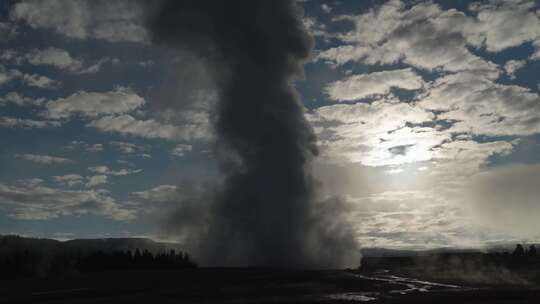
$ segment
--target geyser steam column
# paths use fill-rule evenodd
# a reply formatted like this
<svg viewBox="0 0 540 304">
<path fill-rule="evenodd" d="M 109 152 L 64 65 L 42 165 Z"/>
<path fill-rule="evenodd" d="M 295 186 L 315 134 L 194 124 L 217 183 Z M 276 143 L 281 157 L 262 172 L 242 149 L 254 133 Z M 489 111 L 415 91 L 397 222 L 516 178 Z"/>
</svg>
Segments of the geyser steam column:
<svg viewBox="0 0 540 304">
<path fill-rule="evenodd" d="M 331 259 L 318 255 L 323 246 L 344 242 L 332 240 L 333 236 L 323 233 L 318 222 L 322 215 L 314 213 L 313 181 L 306 169 L 309 162 L 316 153 L 315 137 L 303 114 L 303 108 L 291 83 L 303 73 L 303 63 L 310 55 L 312 40 L 304 30 L 301 19 L 302 11 L 293 0 L 206 0 L 179 1 L 159 1 L 159 6 L 150 19 L 149 27 L 154 42 L 191 52 L 204 60 L 219 88 L 219 99 L 214 126 L 220 152 L 218 156 L 224 176 L 223 188 L 218 190 L 210 211 L 209 228 L 201 238 L 198 253 L 207 264 L 236 266 L 257 265 L 292 267 L 327 267 L 342 266 L 343 258 Z"/>
</svg>

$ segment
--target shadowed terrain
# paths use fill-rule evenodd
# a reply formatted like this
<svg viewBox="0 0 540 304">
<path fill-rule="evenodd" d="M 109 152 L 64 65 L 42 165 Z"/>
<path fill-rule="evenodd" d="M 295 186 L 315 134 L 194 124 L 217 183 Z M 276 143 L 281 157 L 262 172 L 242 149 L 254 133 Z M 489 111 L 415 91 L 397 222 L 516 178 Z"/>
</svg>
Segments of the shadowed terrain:
<svg viewBox="0 0 540 304">
<path fill-rule="evenodd" d="M 137 303 L 142 301 L 152 303 L 267 303 L 353 303 L 357 302 L 394 303 L 535 303 L 540 296 L 540 257 L 534 253 L 516 250 L 513 254 L 496 252 L 487 254 L 473 251 L 440 252 L 436 251 L 414 252 L 383 250 L 367 250 L 360 269 L 336 270 L 307 270 L 288 268 L 197 268 L 195 263 L 185 259 L 188 255 L 181 251 L 178 244 L 157 243 L 146 239 L 109 239 L 77 240 L 62 242 L 44 239 L 30 239 L 13 236 L 0 237 L 0 254 L 2 281 L 0 289 L 0 303 Z M 5 276 L 21 254 L 40 258 L 34 264 L 20 263 L 23 267 L 11 277 Z M 59 268 L 56 261 L 72 261 L 70 268 Z M 26 272 L 31 265 L 40 271 Z M 134 250 L 143 254 L 125 254 Z M 90 261 L 92 267 L 82 267 Z"/>
</svg>

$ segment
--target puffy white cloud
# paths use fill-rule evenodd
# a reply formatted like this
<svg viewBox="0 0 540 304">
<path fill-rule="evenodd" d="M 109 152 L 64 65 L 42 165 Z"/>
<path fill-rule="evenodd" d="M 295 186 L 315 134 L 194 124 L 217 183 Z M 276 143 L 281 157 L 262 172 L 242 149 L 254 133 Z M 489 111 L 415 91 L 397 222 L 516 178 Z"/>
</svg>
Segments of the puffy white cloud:
<svg viewBox="0 0 540 304">
<path fill-rule="evenodd" d="M 80 175 L 76 174 L 66 174 L 68 175 L 58 176 L 53 176 L 53 180 L 58 183 L 61 184 L 71 187 L 78 185 L 82 185 L 84 177 Z"/>
<path fill-rule="evenodd" d="M 512 60 L 505 63 L 504 70 L 511 78 L 529 61 L 540 56 L 534 54 L 540 49 L 538 3 L 534 1 L 510 0 L 485 1 L 471 5 L 471 10 L 465 13 L 454 9 L 445 10 L 433 2 L 422 1 L 411 4 L 395 0 L 384 3 L 357 16 L 341 16 L 333 19 L 352 23 L 355 28 L 351 32 L 331 35 L 346 43 L 318 53 L 316 58 L 338 66 L 350 62 L 385 65 L 398 63 L 429 71 L 434 79 L 409 88 L 417 91 L 413 99 L 404 101 L 390 94 L 393 82 L 387 78 L 371 81 L 374 73 L 348 76 L 343 80 L 329 84 L 329 88 L 337 83 L 332 99 L 350 101 L 375 96 L 375 101 L 323 106 L 305 114 L 317 133 L 322 156 L 318 160 L 319 166 L 340 168 L 333 171 L 317 170 L 318 178 L 324 178 L 324 191 L 335 194 L 354 193 L 352 213 L 359 218 L 357 231 L 360 242 L 365 246 L 386 246 L 423 248 L 453 245 L 458 246 L 479 246 L 492 239 L 508 237 L 508 232 L 539 238 L 540 232 L 534 225 L 538 220 L 538 212 L 524 215 L 538 194 L 532 185 L 536 178 L 536 166 L 520 166 L 510 169 L 498 168 L 497 159 L 513 153 L 520 141 L 516 138 L 540 133 L 540 95 L 533 90 L 516 85 L 496 83 L 502 68 L 480 56 L 478 50 L 497 52 L 531 42 L 535 52 L 526 60 Z M 522 201 L 515 203 L 518 211 L 514 213 L 509 202 L 513 197 Z M 337 171 L 345 171 L 344 178 L 336 180 Z M 395 81 L 408 81 L 412 77 L 395 77 Z M 508 222 L 510 227 L 501 227 L 500 222 Z M 517 225 L 521 216 L 526 219 Z M 337 188 L 333 192 L 325 188 Z"/>
<path fill-rule="evenodd" d="M 327 4 L 323 4 L 322 3 L 321 8 L 323 11 L 323 12 L 327 13 L 331 13 L 332 11 L 332 7 Z"/>
<path fill-rule="evenodd" d="M 321 37 L 325 38 L 330 36 L 326 29 L 326 26 L 318 21 L 315 17 L 305 16 L 302 20 L 305 28 L 312 36 L 317 37 Z"/>
<path fill-rule="evenodd" d="M 13 128 L 33 129 L 34 128 L 54 128 L 62 126 L 58 121 L 46 120 L 36 120 L 19 118 L 9 117 L 0 117 L 0 126 L 4 127 Z"/>
<path fill-rule="evenodd" d="M 16 36 L 19 34 L 17 27 L 17 26 L 11 23 L 7 22 L 0 22 L 0 41 L 7 41 Z"/>
<path fill-rule="evenodd" d="M 420 124 L 433 121 L 434 114 L 412 104 L 400 103 L 395 100 L 379 100 L 371 103 L 339 104 L 321 107 L 308 114 L 308 119 L 312 123 L 317 134 L 324 158 L 357 162 L 375 166 L 388 165 L 425 160 L 430 154 L 429 149 L 449 138 L 448 134 L 441 133 L 434 129 L 417 127 L 413 128 L 406 127 L 407 123 L 412 124 Z M 405 154 L 393 153 L 391 148 L 408 146 Z"/>
<path fill-rule="evenodd" d="M 427 70 L 439 68 L 449 71 L 482 70 L 497 71 L 497 66 L 471 53 L 467 47 L 481 48 L 485 47 L 487 51 L 496 52 L 532 41 L 538 53 L 540 42 L 540 16 L 533 10 L 538 6 L 532 1 L 490 1 L 471 5 L 471 9 L 477 15 L 468 15 L 455 9 L 443 10 L 436 4 L 429 2 L 421 2 L 409 7 L 401 1 L 388 1 L 382 5 L 358 16 L 343 16 L 334 20 L 345 20 L 354 23 L 355 27 L 353 31 L 341 35 L 341 40 L 348 44 L 322 51 L 316 58 L 339 64 L 343 64 L 349 61 L 361 61 L 368 64 L 388 64 L 402 62 Z M 538 58 L 536 52 L 530 59 Z"/>
<path fill-rule="evenodd" d="M 112 220 L 127 221 L 135 219 L 136 215 L 135 211 L 124 207 L 119 204 L 104 190 L 62 190 L 43 186 L 40 184 L 27 184 L 20 186 L 7 185 L 0 183 L 0 199 L 11 217 L 23 220 L 43 220 L 65 216 L 78 216 L 88 214 L 103 216 Z"/>
<path fill-rule="evenodd" d="M 452 179 L 457 178 L 467 183 L 466 177 L 476 173 L 484 166 L 487 165 L 490 157 L 496 155 L 504 156 L 510 154 L 514 148 L 514 143 L 505 141 L 494 141 L 481 143 L 471 140 L 453 140 L 432 148 L 432 157 L 435 161 L 431 166 L 432 174 L 438 174 L 441 179 Z"/>
<path fill-rule="evenodd" d="M 7 83 L 17 78 L 13 70 L 7 70 L 4 66 L 0 65 L 0 85 L 6 84 Z"/>
<path fill-rule="evenodd" d="M 35 87 L 45 89 L 54 89 L 59 87 L 60 83 L 46 76 L 34 74 L 25 74 L 18 70 L 14 69 L 7 70 L 2 66 L 0 66 L 0 85 L 7 83 L 13 80 L 18 80 L 24 84 L 31 87 Z"/>
<path fill-rule="evenodd" d="M 514 85 L 504 85 L 495 83 L 491 80 L 474 73 L 463 73 L 451 74 L 437 79 L 432 86 L 420 100 L 418 105 L 430 110 L 444 111 L 436 118 L 453 122 L 450 132 L 495 136 L 502 135 L 532 135 L 540 132 L 540 96 L 529 89 Z"/>
<path fill-rule="evenodd" d="M 0 86 L 4 84 L 8 83 L 14 80 L 18 80 L 28 86 L 46 89 L 53 89 L 59 87 L 59 82 L 53 80 L 45 76 L 34 74 L 25 74 L 18 70 L 14 69 L 6 69 L 4 66 L 0 65 Z"/>
<path fill-rule="evenodd" d="M 192 151 L 192 145 L 184 144 L 179 144 L 175 146 L 175 147 L 171 152 L 171 154 L 177 156 L 181 157 L 185 155 L 186 152 Z"/>
<path fill-rule="evenodd" d="M 399 168 L 394 168 L 396 169 L 392 169 L 385 171 L 385 172 L 389 174 L 396 174 L 404 172 L 404 170 Z"/>
<path fill-rule="evenodd" d="M 199 125 L 190 124 L 190 125 L 179 126 L 168 124 L 163 124 L 152 119 L 146 120 L 138 120 L 130 115 L 121 115 L 119 116 L 106 116 L 88 123 L 87 126 L 92 127 L 105 132 L 113 132 L 125 135 L 139 136 L 146 138 L 159 138 L 174 141 L 181 141 L 197 139 L 203 139 L 208 137 L 207 131 Z"/>
<path fill-rule="evenodd" d="M 122 87 L 116 87 L 113 91 L 103 92 L 90 92 L 80 91 L 65 98 L 60 98 L 46 103 L 46 109 L 43 113 L 44 116 L 53 119 L 68 118 L 75 114 L 87 117 L 96 117 L 103 114 L 120 114 L 129 112 L 138 108 L 145 104 L 145 100 L 130 89 Z"/>
<path fill-rule="evenodd" d="M 76 71 L 80 70 L 83 66 L 82 60 L 73 57 L 65 50 L 60 49 L 51 47 L 44 49 L 34 49 L 23 57 L 31 64 L 36 65 L 50 65 L 60 69 L 72 71 Z"/>
<path fill-rule="evenodd" d="M 0 106 L 8 104 L 14 104 L 18 106 L 25 106 L 27 105 L 38 106 L 42 105 L 45 101 L 45 98 L 33 98 L 22 95 L 20 93 L 16 92 L 9 92 L 2 97 L 0 97 Z"/>
<path fill-rule="evenodd" d="M 119 151 L 124 154 L 132 154 L 139 153 L 136 155 L 141 156 L 145 154 L 147 154 L 142 152 L 147 152 L 149 151 L 149 147 L 135 144 L 134 143 L 118 141 L 111 141 L 109 144 Z"/>
<path fill-rule="evenodd" d="M 138 173 L 143 171 L 140 169 L 134 170 L 128 169 L 112 170 L 106 166 L 97 166 L 93 167 L 91 167 L 87 168 L 92 172 L 104 175 L 123 176 Z"/>
<path fill-rule="evenodd" d="M 45 89 L 53 89 L 57 88 L 60 84 L 56 81 L 46 76 L 34 74 L 23 74 L 17 73 L 17 74 L 20 78 L 22 82 L 29 86 L 34 87 Z"/>
<path fill-rule="evenodd" d="M 86 188 L 91 188 L 102 185 L 106 184 L 108 180 L 108 177 L 105 175 L 97 175 L 93 176 L 87 177 L 88 180 L 85 185 Z"/>
<path fill-rule="evenodd" d="M 333 100 L 345 101 L 356 100 L 375 95 L 388 94 L 391 88 L 399 88 L 409 90 L 421 89 L 424 83 L 421 77 L 415 73 L 410 67 L 405 69 L 384 71 L 350 76 L 344 79 L 330 83 L 326 88 L 327 93 Z"/>
<path fill-rule="evenodd" d="M 526 60 L 510 60 L 505 63 L 504 68 L 507 74 L 511 79 L 515 79 L 516 78 L 515 74 L 517 71 L 525 66 L 527 62 Z"/>
<path fill-rule="evenodd" d="M 340 36 L 347 44 L 318 53 L 317 59 L 329 61 L 338 64 L 343 64 L 349 61 L 359 61 L 369 64 L 390 64 L 402 62 L 427 70 L 442 69 L 448 71 L 479 70 L 487 70 L 497 73 L 497 66 L 475 55 L 468 50 L 468 45 L 479 46 L 482 41 L 478 33 L 470 31 L 477 27 L 478 20 L 463 13 L 455 10 L 444 11 L 436 4 L 429 2 L 422 2 L 410 7 L 399 1 L 388 1 L 382 5 L 358 16 L 345 16 L 334 19 L 349 21 L 355 24 L 355 29 Z"/>
<path fill-rule="evenodd" d="M 450 135 L 444 132 L 440 132 L 434 128 L 424 127 L 404 127 L 397 130 L 388 132 L 384 134 L 380 134 L 380 144 L 374 146 L 371 150 L 369 154 L 364 157 L 362 163 L 373 166 L 390 165 L 397 165 L 429 161 L 434 159 L 433 148 L 450 139 Z"/>
<path fill-rule="evenodd" d="M 24 62 L 34 65 L 47 65 L 52 66 L 58 69 L 67 71 L 73 73 L 82 74 L 95 73 L 99 71 L 102 65 L 111 60 L 108 58 L 103 58 L 91 65 L 86 65 L 83 59 L 73 57 L 68 51 L 53 47 L 49 47 L 44 49 L 34 49 L 23 55 L 19 55 L 15 50 L 7 50 L 3 52 L 1 58 L 5 60 L 13 61 L 17 64 L 21 64 Z"/>
<path fill-rule="evenodd" d="M 131 195 L 140 199 L 153 203 L 169 202 L 174 201 L 174 199 L 177 195 L 177 186 L 171 185 L 159 185 L 159 186 L 145 191 L 137 192 L 133 192 Z"/>
<path fill-rule="evenodd" d="M 73 1 L 69 0 L 52 0 L 48 1 L 32 0 L 25 0 L 17 3 L 13 6 L 10 15 L 12 20 L 20 20 L 25 22 L 31 27 L 37 29 L 50 29 L 71 38 L 85 39 L 90 38 L 101 39 L 113 42 L 144 42 L 148 40 L 148 34 L 143 24 L 143 9 L 138 1 L 121 0 L 117 1 L 96 0 L 92 1 L 88 0 Z"/>
<path fill-rule="evenodd" d="M 93 152 L 91 153 L 99 152 L 103 151 L 103 144 L 90 144 L 92 145 L 87 145 L 85 148 L 87 152 Z"/>
<path fill-rule="evenodd" d="M 73 141 L 68 145 L 64 147 L 67 149 L 72 150 L 80 148 L 87 152 L 93 153 L 102 152 L 104 149 L 103 144 L 90 144 L 83 141 Z"/>
<path fill-rule="evenodd" d="M 46 155 L 28 154 L 24 154 L 22 155 L 18 155 L 16 156 L 25 160 L 30 161 L 41 164 L 48 164 L 46 165 L 55 164 L 70 164 L 75 162 L 71 159 L 65 158 Z"/>
<path fill-rule="evenodd" d="M 17 180 L 17 184 L 21 185 L 25 185 L 29 187 L 34 187 L 42 185 L 44 182 L 44 180 L 40 178 L 31 178 L 27 179 L 21 179 Z"/>
<path fill-rule="evenodd" d="M 535 46 L 535 50 L 532 55 L 528 58 L 531 60 L 540 60 L 540 38 L 533 43 L 534 48 Z"/>
<path fill-rule="evenodd" d="M 540 17 L 534 10 L 539 6 L 533 1 L 485 1 L 472 4 L 469 8 L 477 15 L 468 15 L 455 9 L 443 10 L 436 4 L 427 1 L 408 6 L 402 1 L 393 0 L 385 3 L 358 16 L 343 16 L 333 19 L 352 22 L 355 26 L 354 30 L 341 35 L 341 40 L 348 44 L 322 51 L 316 58 L 339 64 L 343 64 L 349 61 L 360 61 L 370 64 L 388 64 L 402 61 L 420 68 L 430 70 L 441 68 L 448 71 L 481 70 L 497 71 L 496 65 L 469 52 L 468 47 L 479 48 L 485 47 L 487 51 L 496 52 L 531 41 L 536 48 L 536 53 L 532 55 L 531 59 L 537 58 L 540 44 Z"/>
<path fill-rule="evenodd" d="M 483 43 L 488 51 L 493 52 L 498 52 L 508 48 L 517 46 L 529 41 L 540 40 L 540 16 L 533 10 L 539 5 L 533 1 L 508 1 L 493 0 L 483 3 L 481 2 L 472 4 L 470 8 L 477 13 L 478 24 L 479 26 L 475 29 L 483 39 Z"/>
</svg>

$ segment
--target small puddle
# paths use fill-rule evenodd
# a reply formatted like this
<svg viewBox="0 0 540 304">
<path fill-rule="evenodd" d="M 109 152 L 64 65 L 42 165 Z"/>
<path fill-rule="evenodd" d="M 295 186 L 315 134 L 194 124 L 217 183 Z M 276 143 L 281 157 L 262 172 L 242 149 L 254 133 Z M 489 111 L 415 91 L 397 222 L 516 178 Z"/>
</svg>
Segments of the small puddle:
<svg viewBox="0 0 540 304">
<path fill-rule="evenodd" d="M 379 293 L 367 292 L 350 292 L 348 293 L 343 293 L 328 295 L 327 297 L 328 299 L 337 300 L 347 301 L 362 302 L 367 302 L 371 301 L 376 300 Z"/>
<path fill-rule="evenodd" d="M 468 289 L 461 286 L 434 282 L 392 275 L 389 274 L 389 271 L 383 270 L 373 275 L 351 274 L 354 276 L 361 279 L 381 282 L 385 284 L 392 285 L 392 288 L 385 292 L 353 292 L 333 294 L 327 296 L 326 298 L 329 299 L 356 302 L 367 302 L 376 300 L 382 297 L 386 297 L 398 294 L 400 295 L 404 295 L 417 292 L 422 293 L 437 291 L 454 291 Z M 396 285 L 404 288 L 395 289 Z"/>
</svg>

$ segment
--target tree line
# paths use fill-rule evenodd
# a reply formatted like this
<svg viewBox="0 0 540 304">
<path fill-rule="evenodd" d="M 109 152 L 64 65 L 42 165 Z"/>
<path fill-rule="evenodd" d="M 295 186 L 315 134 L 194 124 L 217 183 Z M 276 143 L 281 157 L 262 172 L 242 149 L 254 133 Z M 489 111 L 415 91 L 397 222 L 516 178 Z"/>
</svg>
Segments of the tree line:
<svg viewBox="0 0 540 304">
<path fill-rule="evenodd" d="M 512 251 L 512 255 L 517 256 L 537 256 L 537 250 L 535 245 L 530 245 L 528 249 L 524 249 L 526 248 L 521 244 L 517 244 L 513 252 Z"/>
<path fill-rule="evenodd" d="M 0 241 L 0 280 L 34 277 L 43 277 L 82 273 L 115 270 L 146 269 L 177 269 L 194 268 L 198 266 L 186 252 L 173 250 L 152 253 L 148 250 L 97 250 L 67 249 L 55 246 L 39 245 L 21 245 L 17 241 L 16 245 L 9 246 L 9 242 L 5 238 Z"/>
</svg>

